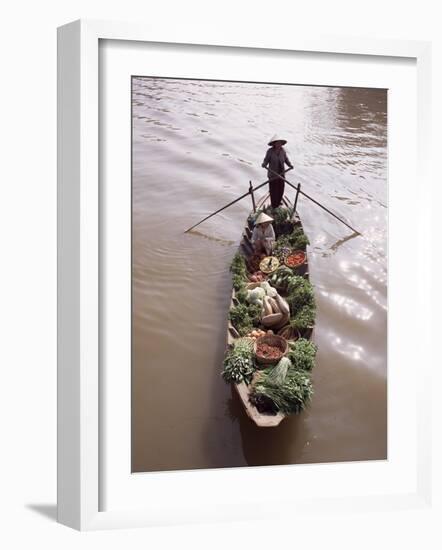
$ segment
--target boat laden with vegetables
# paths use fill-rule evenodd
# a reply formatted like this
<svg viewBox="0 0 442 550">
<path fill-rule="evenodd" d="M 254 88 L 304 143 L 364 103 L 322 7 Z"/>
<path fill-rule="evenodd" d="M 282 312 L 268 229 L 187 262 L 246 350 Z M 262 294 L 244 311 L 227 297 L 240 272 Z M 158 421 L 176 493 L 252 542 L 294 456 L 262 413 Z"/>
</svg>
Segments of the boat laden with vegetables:
<svg viewBox="0 0 442 550">
<path fill-rule="evenodd" d="M 316 310 L 313 286 L 310 284 L 307 251 L 308 240 L 299 217 L 288 198 L 284 197 L 282 206 L 272 210 L 266 196 L 257 206 L 256 212 L 249 215 L 239 248 L 233 259 L 231 266 L 233 288 L 229 312 L 227 335 L 227 345 L 222 376 L 227 383 L 232 383 L 249 417 L 260 427 L 275 427 L 288 415 L 301 413 L 308 404 L 313 393 L 311 374 L 315 361 L 316 347 L 312 340 Z M 272 257 L 255 254 L 251 239 L 255 221 L 262 211 L 272 216 L 276 239 Z"/>
</svg>

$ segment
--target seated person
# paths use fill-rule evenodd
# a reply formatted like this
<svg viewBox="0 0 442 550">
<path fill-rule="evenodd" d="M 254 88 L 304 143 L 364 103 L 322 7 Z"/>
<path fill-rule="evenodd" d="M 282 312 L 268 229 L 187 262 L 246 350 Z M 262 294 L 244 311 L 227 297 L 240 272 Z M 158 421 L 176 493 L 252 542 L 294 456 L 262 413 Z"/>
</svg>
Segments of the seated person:
<svg viewBox="0 0 442 550">
<path fill-rule="evenodd" d="M 273 218 L 264 213 L 261 213 L 256 220 L 252 235 L 252 243 L 254 247 L 254 250 L 257 254 L 262 252 L 269 256 L 272 255 L 273 247 L 275 240 L 275 233 L 272 224 Z"/>
</svg>

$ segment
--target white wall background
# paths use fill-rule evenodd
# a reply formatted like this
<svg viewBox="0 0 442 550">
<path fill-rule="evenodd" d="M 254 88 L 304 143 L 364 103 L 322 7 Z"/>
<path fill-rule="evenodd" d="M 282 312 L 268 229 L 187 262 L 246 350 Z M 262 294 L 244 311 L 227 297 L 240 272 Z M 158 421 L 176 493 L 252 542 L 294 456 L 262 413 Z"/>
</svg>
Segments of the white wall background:
<svg viewBox="0 0 442 550">
<path fill-rule="evenodd" d="M 440 434 L 441 409 L 436 386 L 434 390 L 435 478 L 436 500 L 434 510 L 347 517 L 335 516 L 295 520 L 289 525 L 237 524 L 80 534 L 55 524 L 56 466 L 56 86 L 56 27 L 77 18 L 111 19 L 154 23 L 164 29 L 186 26 L 190 32 L 203 26 L 208 36 L 265 33 L 270 39 L 278 33 L 294 34 L 300 29 L 316 34 L 339 34 L 434 41 L 433 101 L 434 105 L 434 181 L 441 185 L 435 158 L 441 146 L 438 129 L 442 122 L 439 100 L 442 96 L 442 51 L 441 18 L 437 10 L 438 2 L 429 0 L 392 2 L 381 0 L 358 2 L 354 0 L 281 0 L 277 3 L 246 0 L 200 1 L 76 0 L 30 2 L 17 0 L 2 7 L 0 113 L 1 145 L 1 171 L 0 230 L 1 240 L 0 329 L 1 378 L 0 391 L 1 423 L 0 546 L 7 549 L 23 548 L 94 548 L 98 545 L 113 548 L 236 548 L 242 543 L 255 548 L 274 548 L 281 544 L 314 548 L 420 548 L 431 549 L 441 547 L 442 536 L 436 526 L 436 517 L 441 517 Z M 442 280 L 439 261 L 434 279 Z M 441 304 L 439 290 L 435 299 Z"/>
</svg>

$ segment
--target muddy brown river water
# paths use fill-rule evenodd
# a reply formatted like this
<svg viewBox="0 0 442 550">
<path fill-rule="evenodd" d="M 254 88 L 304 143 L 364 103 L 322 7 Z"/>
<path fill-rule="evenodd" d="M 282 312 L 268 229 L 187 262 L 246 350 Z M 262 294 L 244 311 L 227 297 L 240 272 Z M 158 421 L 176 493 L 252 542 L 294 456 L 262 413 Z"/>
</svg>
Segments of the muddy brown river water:
<svg viewBox="0 0 442 550">
<path fill-rule="evenodd" d="M 167 470 L 385 459 L 387 455 L 387 95 L 385 90 L 195 81 L 133 77 L 133 206 L 132 272 L 133 290 L 132 346 L 132 466 L 133 472 Z M 288 418 L 277 428 L 261 430 L 249 421 L 232 390 L 221 378 L 231 286 L 229 267 L 251 206 L 249 197 L 207 221 L 190 233 L 183 232 L 202 218 L 247 191 L 250 179 L 256 185 L 267 178 L 261 166 L 269 138 L 276 132 L 288 139 L 287 151 L 295 167 L 288 178 L 364 234 L 358 238 L 343 225 L 306 199 L 300 199 L 298 210 L 311 243 L 308 249 L 311 278 L 316 290 L 318 312 L 314 340 L 319 347 L 313 378 L 315 393 L 309 408 L 301 415 Z"/>
</svg>

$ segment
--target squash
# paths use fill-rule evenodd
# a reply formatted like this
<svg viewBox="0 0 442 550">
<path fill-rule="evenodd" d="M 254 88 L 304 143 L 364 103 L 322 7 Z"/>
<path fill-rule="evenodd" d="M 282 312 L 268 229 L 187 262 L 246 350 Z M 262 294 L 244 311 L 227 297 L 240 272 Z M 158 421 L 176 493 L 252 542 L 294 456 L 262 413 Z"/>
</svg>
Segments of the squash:
<svg viewBox="0 0 442 550">
<path fill-rule="evenodd" d="M 263 299 L 263 316 L 267 316 L 272 314 L 273 312 L 272 307 L 269 302 L 269 297 L 267 296 L 266 295 Z"/>
<path fill-rule="evenodd" d="M 272 309 L 272 312 L 275 313 L 280 313 L 281 311 L 280 307 L 279 307 L 277 302 L 274 298 L 270 297 L 268 297 L 268 301 Z"/>
<path fill-rule="evenodd" d="M 282 316 L 280 321 L 276 323 L 275 323 L 274 327 L 277 331 L 278 330 L 283 327 L 288 323 L 290 319 L 290 315 L 281 313 Z"/>
<path fill-rule="evenodd" d="M 288 304 L 287 301 L 278 294 L 277 294 L 275 298 L 280 311 L 284 314 L 290 315 L 290 309 Z"/>
<path fill-rule="evenodd" d="M 267 327 L 274 326 L 280 323 L 283 318 L 283 314 L 281 313 L 274 313 L 263 317 L 261 321 L 263 325 Z"/>
</svg>

